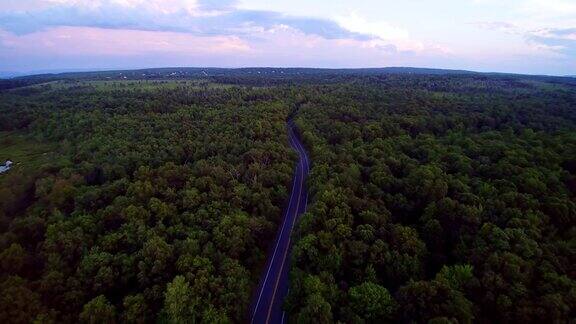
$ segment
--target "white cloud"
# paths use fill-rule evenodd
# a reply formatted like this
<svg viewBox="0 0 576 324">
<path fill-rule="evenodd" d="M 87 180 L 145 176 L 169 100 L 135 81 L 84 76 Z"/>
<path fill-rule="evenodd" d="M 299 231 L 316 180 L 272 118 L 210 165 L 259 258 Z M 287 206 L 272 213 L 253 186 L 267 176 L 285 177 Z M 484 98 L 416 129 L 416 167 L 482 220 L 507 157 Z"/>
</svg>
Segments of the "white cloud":
<svg viewBox="0 0 576 324">
<path fill-rule="evenodd" d="M 565 30 L 561 29 L 542 29 L 531 32 L 531 36 L 541 37 L 549 39 L 554 39 L 565 40 L 576 41 L 576 27 L 575 28 Z"/>
<path fill-rule="evenodd" d="M 386 22 L 382 21 L 372 22 L 365 19 L 355 13 L 349 14 L 351 15 L 337 17 L 336 20 L 341 26 L 351 31 L 366 34 L 370 34 L 378 37 L 384 40 L 405 40 L 409 39 L 409 33 L 405 30 L 395 26 L 393 26 Z"/>
<path fill-rule="evenodd" d="M 407 30 L 384 21 L 369 21 L 353 12 L 349 15 L 336 17 L 335 19 L 338 24 L 349 31 L 361 34 L 371 35 L 376 38 L 363 42 L 363 48 L 377 48 L 389 51 L 393 48 L 398 51 L 402 52 L 429 53 L 434 53 L 443 55 L 454 53 L 450 48 L 437 44 L 428 44 L 412 38 Z"/>
<path fill-rule="evenodd" d="M 384 21 L 369 21 L 360 16 L 355 13 L 349 14 L 351 15 L 337 17 L 336 20 L 342 27 L 352 32 L 371 35 L 375 36 L 376 38 L 367 42 L 366 45 L 369 47 L 384 47 L 394 45 L 399 51 L 422 51 L 425 47 L 421 42 L 411 39 L 408 31 L 390 24 Z"/>
</svg>

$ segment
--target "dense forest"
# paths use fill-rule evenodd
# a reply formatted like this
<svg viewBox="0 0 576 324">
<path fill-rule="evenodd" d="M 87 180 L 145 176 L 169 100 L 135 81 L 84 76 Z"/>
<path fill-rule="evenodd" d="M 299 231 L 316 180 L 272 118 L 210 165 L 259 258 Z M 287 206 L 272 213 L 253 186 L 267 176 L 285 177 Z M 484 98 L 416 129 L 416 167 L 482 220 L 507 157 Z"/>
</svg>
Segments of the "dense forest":
<svg viewBox="0 0 576 324">
<path fill-rule="evenodd" d="M 19 89 L 2 94 L 0 122 L 2 130 L 12 132 L 3 138 L 2 147 L 9 147 L 12 134 L 26 132 L 30 141 L 57 143 L 56 159 L 50 159 L 35 170 L 26 168 L 27 163 L 14 159 L 16 168 L 0 178 L 0 252 L 0 323 L 56 322 L 152 322 L 156 321 L 189 322 L 193 319 L 206 322 L 242 321 L 249 306 L 251 290 L 257 281 L 267 248 L 275 232 L 290 182 L 295 155 L 286 143 L 285 121 L 290 109 L 277 98 L 278 92 L 174 83 L 118 84 L 99 84 L 57 85 Z"/>
<path fill-rule="evenodd" d="M 349 323 L 400 322 L 468 323 L 473 322 L 565 322 L 576 317 L 576 94 L 575 88 L 495 78 L 443 77 L 404 77 L 400 76 L 355 84 L 319 87 L 304 93 L 297 123 L 312 154 L 311 207 L 300 223 L 297 243 L 293 252 L 294 264 L 288 307 L 295 321 L 325 323 L 337 321 Z"/>
<path fill-rule="evenodd" d="M 153 79 L 140 77 L 143 72 L 52 76 L 6 81 L 0 94 L 0 163 L 11 158 L 15 163 L 11 171 L 0 175 L 0 323 L 143 323 L 246 322 L 250 302 L 289 194 L 296 156 L 288 144 L 286 121 L 292 115 L 312 159 L 308 212 L 300 219 L 294 238 L 289 294 L 285 306 L 292 323 L 465 322 L 567 322 L 576 317 L 576 88 L 572 79 L 454 73 L 384 73 L 376 71 L 346 73 L 294 70 L 278 78 L 268 69 L 206 75 L 161 77 L 172 70 L 159 70 Z"/>
</svg>

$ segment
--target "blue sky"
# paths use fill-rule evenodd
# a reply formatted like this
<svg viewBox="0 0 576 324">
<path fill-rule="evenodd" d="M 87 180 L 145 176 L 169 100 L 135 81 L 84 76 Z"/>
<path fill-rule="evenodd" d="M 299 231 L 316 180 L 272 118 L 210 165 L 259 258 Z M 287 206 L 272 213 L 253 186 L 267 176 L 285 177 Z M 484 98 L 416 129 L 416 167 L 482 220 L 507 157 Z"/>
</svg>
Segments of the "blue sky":
<svg viewBox="0 0 576 324">
<path fill-rule="evenodd" d="M 261 66 L 350 68 L 358 67 L 409 66 L 539 74 L 576 75 L 576 0 L 406 0 L 402 1 L 372 0 L 293 0 L 287 1 L 251 0 L 0 0 L 0 71 L 29 71 L 71 69 L 103 69 L 178 66 L 211 66 L 228 67 Z"/>
</svg>

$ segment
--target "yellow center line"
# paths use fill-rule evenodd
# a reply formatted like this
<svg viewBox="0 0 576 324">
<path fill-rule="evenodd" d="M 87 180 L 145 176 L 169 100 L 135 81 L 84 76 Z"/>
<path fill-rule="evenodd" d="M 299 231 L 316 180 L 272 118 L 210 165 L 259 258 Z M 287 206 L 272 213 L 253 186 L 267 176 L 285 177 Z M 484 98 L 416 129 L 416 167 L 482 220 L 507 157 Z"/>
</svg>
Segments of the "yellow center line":
<svg viewBox="0 0 576 324">
<path fill-rule="evenodd" d="M 274 302 L 275 295 L 278 287 L 279 282 L 285 262 L 288 250 L 290 245 L 291 239 L 291 235 L 296 218 L 298 214 L 299 207 L 301 199 L 300 197 L 304 181 L 303 182 L 304 174 L 304 165 L 303 167 L 301 177 L 301 182 L 299 192 L 299 196 L 296 208 L 296 214 L 293 221 L 292 226 L 290 230 L 287 246 L 283 255 L 283 258 L 280 269 L 279 274 L 276 280 L 273 293 L 267 315 L 266 322 L 264 323 L 268 324 L 270 320 L 271 313 Z M 301 153 L 299 149 L 299 153 Z"/>
</svg>

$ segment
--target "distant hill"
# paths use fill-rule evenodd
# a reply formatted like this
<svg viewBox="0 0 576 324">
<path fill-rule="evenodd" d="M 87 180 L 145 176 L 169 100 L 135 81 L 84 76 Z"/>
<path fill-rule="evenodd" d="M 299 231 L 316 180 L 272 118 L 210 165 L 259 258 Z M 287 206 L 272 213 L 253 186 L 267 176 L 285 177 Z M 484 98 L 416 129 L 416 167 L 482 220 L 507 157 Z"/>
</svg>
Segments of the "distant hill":
<svg viewBox="0 0 576 324">
<path fill-rule="evenodd" d="M 0 79 L 6 79 L 20 76 L 24 76 L 25 74 L 17 72 L 5 71 L 0 71 Z"/>
<path fill-rule="evenodd" d="M 204 68 L 196 67 L 170 67 L 166 68 L 157 68 L 128 70 L 88 71 L 53 73 L 44 73 L 17 77 L 20 79 L 55 78 L 64 79 L 71 78 L 75 79 L 94 78 L 148 78 L 157 77 L 176 78 L 181 77 L 235 75 L 256 75 L 260 74 L 267 75 L 281 74 L 288 75 L 307 75 L 330 74 L 350 75 L 365 74 L 432 74 L 436 75 L 457 74 L 467 74 L 478 73 L 470 71 L 404 67 L 369 68 L 353 69 L 334 69 L 312 68 L 276 68 L 272 67 L 244 68 L 216 68 L 208 67 Z"/>
<path fill-rule="evenodd" d="M 103 71 L 51 73 L 14 77 L 7 80 L 0 80 L 0 90 L 14 88 L 53 81 L 118 80 L 175 80 L 210 79 L 215 82 L 238 84 L 258 85 L 263 83 L 268 84 L 323 82 L 337 82 L 352 77 L 379 77 L 389 75 L 418 75 L 494 77 L 516 79 L 532 79 L 541 81 L 576 85 L 576 80 L 568 77 L 539 76 L 497 73 L 484 73 L 462 70 L 453 70 L 426 68 L 398 67 L 351 69 L 297 68 L 280 68 L 268 67 L 256 68 L 168 67 L 166 68 L 157 68 L 130 70 L 119 70 Z"/>
</svg>

